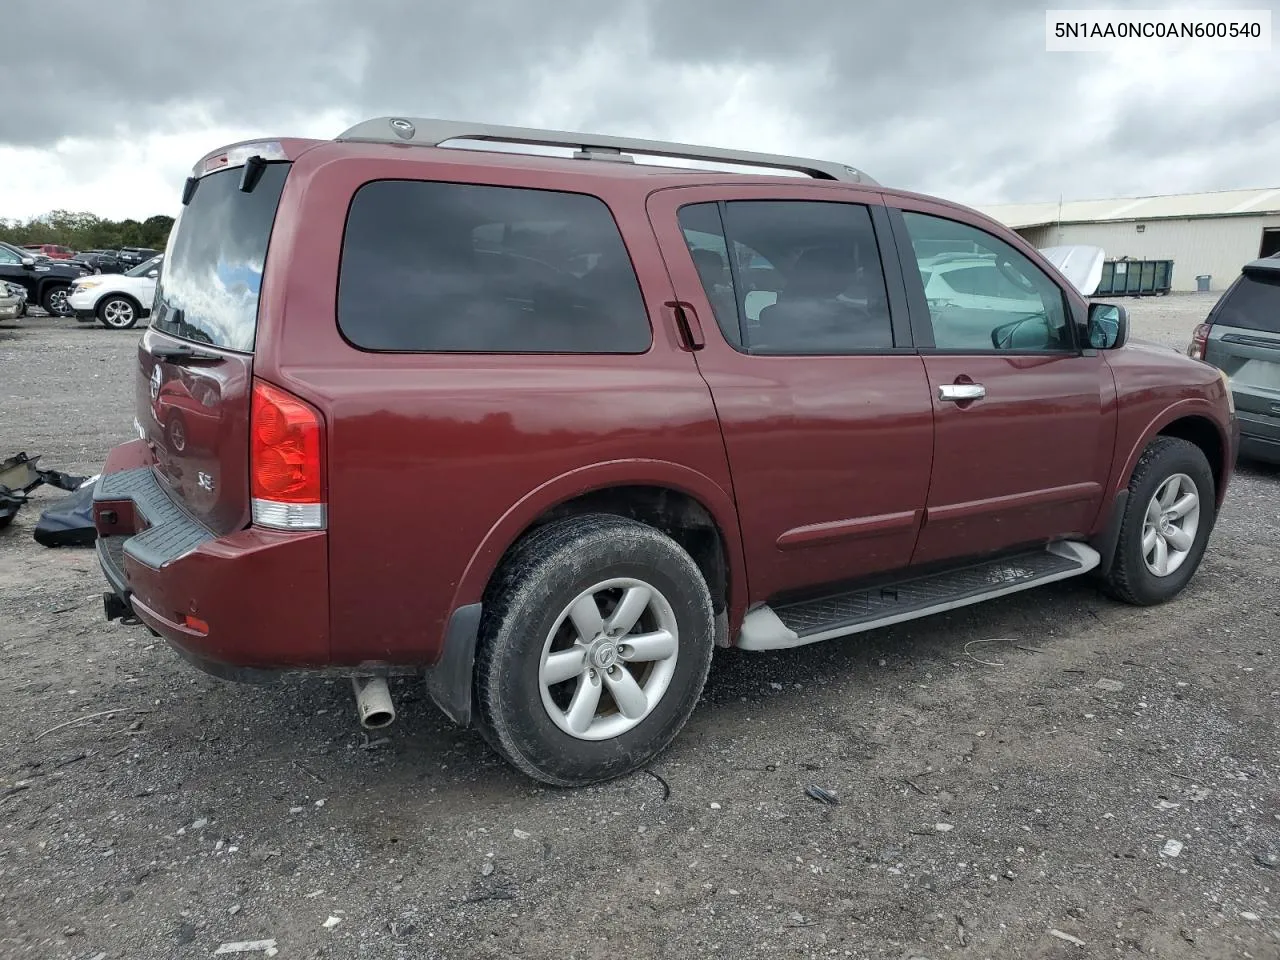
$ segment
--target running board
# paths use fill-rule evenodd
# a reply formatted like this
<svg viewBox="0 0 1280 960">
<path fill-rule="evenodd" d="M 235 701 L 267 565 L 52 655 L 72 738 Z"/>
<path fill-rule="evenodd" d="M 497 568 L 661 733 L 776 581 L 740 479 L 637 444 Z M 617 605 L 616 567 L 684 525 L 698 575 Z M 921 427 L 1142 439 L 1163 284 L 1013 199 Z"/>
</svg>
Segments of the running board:
<svg viewBox="0 0 1280 960">
<path fill-rule="evenodd" d="M 1099 565 L 1100 555 L 1085 544 L 1063 540 L 1043 548 L 925 576 L 796 603 L 757 607 L 746 614 L 737 644 L 740 649 L 763 650 L 788 648 L 874 629 L 946 611 L 1087 573 Z"/>
</svg>

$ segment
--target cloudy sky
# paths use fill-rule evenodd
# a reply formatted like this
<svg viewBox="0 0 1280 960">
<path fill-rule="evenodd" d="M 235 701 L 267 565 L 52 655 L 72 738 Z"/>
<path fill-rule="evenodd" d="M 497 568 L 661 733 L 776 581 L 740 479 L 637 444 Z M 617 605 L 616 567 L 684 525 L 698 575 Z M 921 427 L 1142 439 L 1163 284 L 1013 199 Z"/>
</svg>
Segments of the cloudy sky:
<svg viewBox="0 0 1280 960">
<path fill-rule="evenodd" d="M 4 14 L 6 44 L 0 75 L 9 80 L 0 114 L 0 217 L 26 217 L 62 207 L 115 218 L 175 212 L 182 181 L 195 159 L 222 143 L 264 135 L 333 136 L 360 119 L 389 114 L 445 117 L 679 140 L 844 160 L 880 181 L 976 204 L 1280 186 L 1279 54 L 1187 50 L 1172 56 L 1136 44 L 1124 54 L 1045 52 L 1044 5 L 1018 0 L 905 0 L 877 3 L 848 0 L 454 0 L 219 0 L 214 4 L 169 0 L 59 3 L 13 3 Z M 1187 8 L 1271 9 L 1280 30 L 1280 0 L 1201 1 Z M 1052 7 L 1121 6 L 1057 0 Z"/>
</svg>

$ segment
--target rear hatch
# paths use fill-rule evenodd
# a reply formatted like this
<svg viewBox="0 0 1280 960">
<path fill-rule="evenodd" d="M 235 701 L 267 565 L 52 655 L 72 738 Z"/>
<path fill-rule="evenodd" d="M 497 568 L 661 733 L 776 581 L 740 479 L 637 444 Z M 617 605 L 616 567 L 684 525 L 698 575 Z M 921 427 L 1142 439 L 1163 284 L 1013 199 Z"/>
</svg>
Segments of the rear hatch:
<svg viewBox="0 0 1280 960">
<path fill-rule="evenodd" d="M 172 229 L 157 285 L 150 327 L 140 343 L 136 409 L 139 433 L 152 447 L 159 476 L 193 516 L 219 535 L 244 527 L 250 520 L 249 435 L 254 345 L 257 331 L 259 297 L 269 239 L 290 163 L 274 161 L 247 177 L 243 167 L 224 168 L 188 183 L 189 198 Z"/>
<path fill-rule="evenodd" d="M 1238 412 L 1244 420 L 1252 421 L 1250 433 L 1261 431 L 1272 439 L 1280 440 L 1280 259 L 1273 262 L 1258 261 L 1245 267 L 1243 273 L 1214 307 L 1208 318 L 1210 327 L 1205 349 L 1205 360 L 1223 370 L 1230 378 Z"/>
</svg>

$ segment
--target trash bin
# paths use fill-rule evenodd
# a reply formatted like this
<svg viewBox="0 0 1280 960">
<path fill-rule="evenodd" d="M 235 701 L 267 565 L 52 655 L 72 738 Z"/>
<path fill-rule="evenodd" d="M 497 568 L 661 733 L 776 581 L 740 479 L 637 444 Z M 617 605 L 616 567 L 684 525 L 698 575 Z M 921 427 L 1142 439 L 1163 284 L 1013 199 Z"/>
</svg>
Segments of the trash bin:
<svg viewBox="0 0 1280 960">
<path fill-rule="evenodd" d="M 1211 275 L 1198 275 L 1196 278 L 1198 292 L 1209 292 L 1210 290 Z"/>
</svg>

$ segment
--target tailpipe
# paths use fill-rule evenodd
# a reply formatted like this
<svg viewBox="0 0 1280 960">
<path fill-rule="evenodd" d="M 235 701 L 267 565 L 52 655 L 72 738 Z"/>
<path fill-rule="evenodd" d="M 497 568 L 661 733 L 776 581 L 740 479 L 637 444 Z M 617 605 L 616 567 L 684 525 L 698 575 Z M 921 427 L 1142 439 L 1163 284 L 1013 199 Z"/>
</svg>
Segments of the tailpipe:
<svg viewBox="0 0 1280 960">
<path fill-rule="evenodd" d="M 358 716 L 361 724 L 365 729 L 381 729 L 393 723 L 395 718 L 395 710 L 385 677 L 352 677 Z"/>
</svg>

